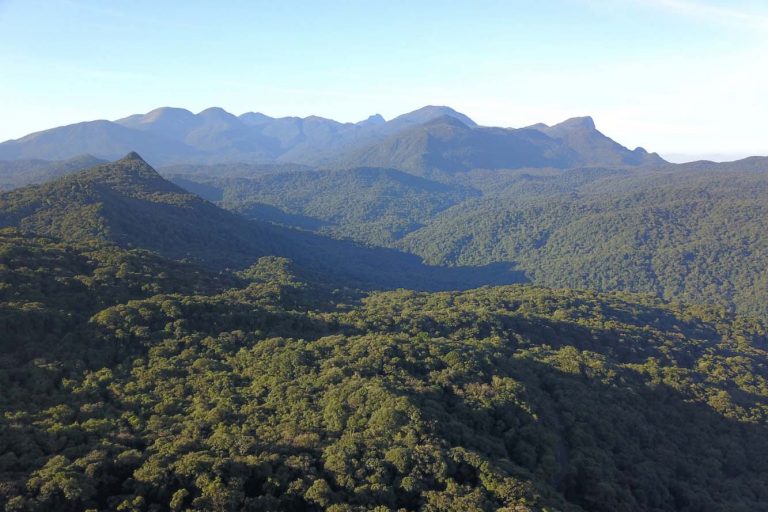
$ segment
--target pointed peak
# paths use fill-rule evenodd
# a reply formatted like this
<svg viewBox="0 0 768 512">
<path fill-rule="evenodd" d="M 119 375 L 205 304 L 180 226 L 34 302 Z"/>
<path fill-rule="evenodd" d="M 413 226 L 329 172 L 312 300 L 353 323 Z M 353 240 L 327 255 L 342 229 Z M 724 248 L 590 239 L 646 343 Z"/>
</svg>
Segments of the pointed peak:
<svg viewBox="0 0 768 512">
<path fill-rule="evenodd" d="M 123 162 L 140 162 L 145 164 L 147 163 L 137 152 L 133 151 L 129 153 L 121 159 L 118 161 Z"/>
</svg>

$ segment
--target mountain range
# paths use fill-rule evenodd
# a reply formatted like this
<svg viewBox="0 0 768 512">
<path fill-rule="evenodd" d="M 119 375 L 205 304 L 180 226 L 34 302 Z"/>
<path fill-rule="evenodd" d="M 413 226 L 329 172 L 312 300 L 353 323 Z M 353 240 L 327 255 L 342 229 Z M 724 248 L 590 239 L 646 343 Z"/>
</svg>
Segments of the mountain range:
<svg viewBox="0 0 768 512">
<path fill-rule="evenodd" d="M 387 121 L 377 114 L 359 123 L 343 123 L 315 116 L 275 118 L 251 112 L 236 116 L 219 108 L 210 108 L 195 114 L 185 109 L 165 107 L 113 121 L 97 120 L 49 129 L 0 144 L 0 160 L 38 159 L 62 160 L 85 154 L 110 160 L 136 150 L 153 165 L 236 162 L 255 163 L 293 163 L 332 168 L 371 166 L 402 168 L 421 173 L 437 170 L 452 172 L 474 168 L 571 167 L 582 165 L 622 165 L 635 166 L 664 164 L 663 158 L 639 148 L 631 151 L 600 133 L 590 118 L 575 118 L 551 127 L 540 125 L 520 129 L 480 127 L 467 116 L 445 106 L 427 106 Z"/>
<path fill-rule="evenodd" d="M 704 161 L 670 166 L 641 151 L 619 150 L 586 119 L 516 130 L 478 127 L 455 116 L 440 115 L 377 135 L 378 141 L 332 149 L 340 168 L 324 169 L 286 161 L 176 164 L 155 169 L 134 151 L 111 163 L 86 155 L 63 161 L 15 160 L 0 164 L 0 175 L 11 190 L 0 194 L 0 508 L 7 510 L 320 510 L 733 511 L 763 510 L 768 502 L 768 315 L 768 161 L 759 157 L 722 165 Z M 203 123 L 193 132 L 167 118 L 163 130 L 219 152 L 228 132 Z M 388 122 L 374 116 L 349 131 L 382 129 Z M 244 136 L 233 151 L 251 151 L 253 139 Z M 151 139 L 164 147 L 152 133 L 117 125 Z M 272 122 L 256 114 L 248 121 L 255 126 Z"/>
</svg>

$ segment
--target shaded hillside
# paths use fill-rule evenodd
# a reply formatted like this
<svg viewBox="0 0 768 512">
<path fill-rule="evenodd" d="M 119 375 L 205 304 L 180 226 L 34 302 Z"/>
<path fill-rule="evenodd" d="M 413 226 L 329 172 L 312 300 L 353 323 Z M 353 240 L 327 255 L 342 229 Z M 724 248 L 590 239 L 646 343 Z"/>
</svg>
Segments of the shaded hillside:
<svg viewBox="0 0 768 512">
<path fill-rule="evenodd" d="M 491 283 L 502 284 L 522 281 L 525 277 L 513 270 L 511 264 L 490 265 L 483 269 L 442 268 L 425 266 L 418 257 L 390 249 L 364 247 L 352 242 L 334 240 L 310 233 L 252 221 L 234 213 L 221 209 L 165 180 L 136 154 L 132 153 L 120 161 L 103 165 L 46 184 L 16 190 L 0 195 L 0 226 L 18 227 L 24 232 L 56 237 L 70 241 L 82 242 L 96 239 L 126 248 L 141 247 L 173 259 L 185 259 L 217 269 L 247 267 L 260 257 L 269 255 L 289 257 L 308 269 L 350 286 L 389 288 L 408 286 L 423 289 L 462 289 Z"/>
<path fill-rule="evenodd" d="M 645 292 L 668 298 L 717 304 L 748 314 L 767 315 L 768 294 L 768 247 L 761 228 L 768 220 L 765 197 L 768 192 L 768 167 L 760 157 L 737 162 L 718 164 L 706 162 L 646 168 L 606 168 L 483 170 L 432 175 L 432 179 L 416 178 L 401 172 L 380 170 L 314 171 L 263 175 L 250 179 L 205 178 L 202 174 L 176 179 L 178 183 L 253 218 L 415 253 L 428 264 L 470 267 L 509 262 L 533 282 L 548 286 Z"/>
<path fill-rule="evenodd" d="M 251 218 L 327 233 L 337 237 L 346 237 L 372 244 L 385 245 L 429 222 L 439 212 L 477 194 L 475 190 L 431 181 L 391 169 L 361 168 L 337 171 L 312 171 L 273 173 L 249 178 L 207 179 L 197 176 L 178 176 L 171 180 L 189 190 L 198 191 L 209 199 L 219 201 L 221 205 Z"/>
</svg>

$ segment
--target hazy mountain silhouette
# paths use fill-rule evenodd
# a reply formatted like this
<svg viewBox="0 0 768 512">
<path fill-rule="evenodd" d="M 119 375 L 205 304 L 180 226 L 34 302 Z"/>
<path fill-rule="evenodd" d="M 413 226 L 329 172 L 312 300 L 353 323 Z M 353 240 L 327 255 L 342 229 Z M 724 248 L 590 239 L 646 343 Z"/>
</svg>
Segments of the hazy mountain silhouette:
<svg viewBox="0 0 768 512">
<path fill-rule="evenodd" d="M 184 109 L 165 107 L 113 121 L 93 121 L 50 129 L 0 144 L 0 160 L 37 159 L 60 160 L 86 153 L 105 159 L 114 159 L 135 149 L 155 165 L 186 164 L 207 164 L 229 162 L 262 163 L 291 163 L 329 167 L 341 165 L 362 166 L 376 165 L 420 172 L 433 169 L 451 172 L 474 168 L 510 168 L 524 166 L 568 167 L 575 165 L 639 165 L 664 164 L 662 159 L 641 149 L 630 151 L 597 131 L 589 118 L 573 120 L 551 127 L 541 125 L 519 130 L 481 127 L 465 115 L 445 106 L 427 106 L 387 121 L 378 114 L 358 123 L 344 123 L 316 116 L 274 118 L 264 114 L 251 112 L 236 116 L 218 108 L 210 108 L 196 114 Z"/>
<path fill-rule="evenodd" d="M 36 159 L 0 161 L 0 190 L 9 190 L 33 184 L 41 183 L 106 162 L 91 155 L 84 154 L 66 160 L 54 161 Z"/>
<path fill-rule="evenodd" d="M 496 128 L 471 127 L 455 117 L 443 116 L 428 122 L 397 133 L 384 140 L 360 149 L 355 149 L 339 158 L 338 165 L 352 167 L 369 166 L 397 168 L 414 172 L 439 171 L 456 172 L 474 169 L 497 169 L 527 167 L 567 167 L 577 160 L 577 154 L 563 142 L 545 135 L 536 130 L 524 129 L 517 130 Z"/>
<path fill-rule="evenodd" d="M 614 141 L 597 130 L 592 117 L 578 117 L 569 119 L 551 127 L 541 124 L 535 125 L 531 128 L 541 131 L 551 137 L 562 141 L 578 155 L 578 159 L 572 162 L 572 166 L 581 165 L 609 166 L 640 165 L 658 165 L 666 163 L 657 153 L 650 154 L 642 148 L 637 148 L 632 151 Z"/>
</svg>

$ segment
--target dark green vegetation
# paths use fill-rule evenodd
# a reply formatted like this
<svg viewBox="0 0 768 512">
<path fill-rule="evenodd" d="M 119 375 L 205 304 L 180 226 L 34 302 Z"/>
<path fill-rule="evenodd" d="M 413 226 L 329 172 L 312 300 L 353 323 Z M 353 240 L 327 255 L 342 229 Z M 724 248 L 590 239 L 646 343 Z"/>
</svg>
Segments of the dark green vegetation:
<svg viewBox="0 0 768 512">
<path fill-rule="evenodd" d="M 228 208 L 249 217 L 353 239 L 375 245 L 387 245 L 429 222 L 438 213 L 462 201 L 481 194 L 471 188 L 435 182 L 392 169 L 360 168 L 340 171 L 312 171 L 269 173 L 254 176 L 217 178 L 198 175 L 175 175 L 170 177 L 174 182 L 197 192 L 212 201 L 219 201 Z"/>
<path fill-rule="evenodd" d="M 678 169 L 656 173 L 601 171 L 570 171 L 564 176 L 540 176 L 520 174 L 509 182 L 506 191 L 497 181 L 494 191 L 482 199 L 462 204 L 443 214 L 425 228 L 408 235 L 400 246 L 424 257 L 428 263 L 472 265 L 501 261 L 515 261 L 535 283 L 549 286 L 649 292 L 664 297 L 726 306 L 747 314 L 768 315 L 768 239 L 763 228 L 768 224 L 768 167 L 761 171 L 687 172 Z"/>
<path fill-rule="evenodd" d="M 4 341 L 0 369 L 0 499 L 8 510 L 234 510 L 415 510 L 655 510 L 748 511 L 764 509 L 768 495 L 768 392 L 765 326 L 715 310 L 668 305 L 644 297 L 513 287 L 427 294 L 399 291 L 364 296 L 340 294 L 300 281 L 286 260 L 264 257 L 244 272 L 226 276 L 159 259 L 143 251 L 61 243 L 5 231 L 0 237 Z"/>
<path fill-rule="evenodd" d="M 183 186 L 207 187 L 203 192 L 226 207 L 255 218 L 412 252 L 431 265 L 474 266 L 508 262 L 525 273 L 529 281 L 546 286 L 641 292 L 698 303 L 715 304 L 747 314 L 768 316 L 768 237 L 764 236 L 768 218 L 768 160 L 755 158 L 729 164 L 697 163 L 653 169 L 603 168 L 494 170 L 433 174 L 430 180 L 382 169 L 356 169 L 347 171 L 275 173 L 237 179 L 190 177 Z"/>
<path fill-rule="evenodd" d="M 267 253 L 270 240 L 264 228 L 224 211 L 164 180 L 136 154 L 132 153 L 117 163 L 107 164 L 42 185 L 15 190 L 0 196 L 0 225 L 16 226 L 27 232 L 57 237 L 71 241 L 98 239 L 114 242 L 126 247 L 143 247 L 175 259 L 190 257 L 215 264 L 232 264 Z"/>
<path fill-rule="evenodd" d="M 248 220 L 241 216 L 219 208 L 165 180 L 133 152 L 118 162 L 102 165 L 46 184 L 16 190 L 0 195 L 0 227 L 15 227 L 24 232 L 50 236 L 73 242 L 88 242 L 96 240 L 126 248 L 144 248 L 173 259 L 182 259 L 216 270 L 245 268 L 260 256 L 274 255 L 291 258 L 305 270 L 326 281 L 332 281 L 340 287 L 393 288 L 406 286 L 424 290 L 468 288 L 490 283 L 505 284 L 523 281 L 525 277 L 505 264 L 494 264 L 479 268 L 452 268 L 424 265 L 418 257 L 390 249 L 366 247 L 347 241 L 334 240 L 303 231 Z"/>
</svg>

